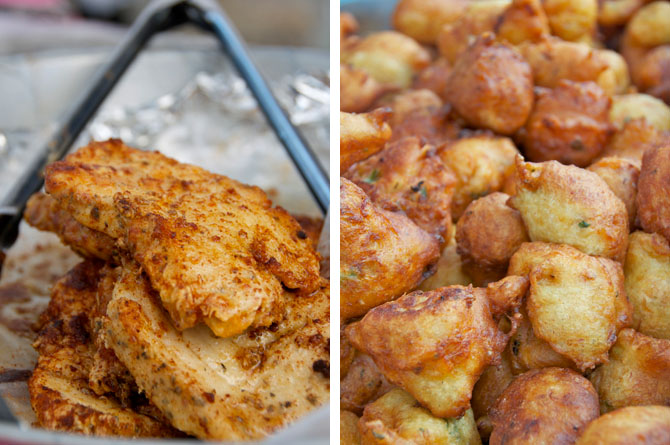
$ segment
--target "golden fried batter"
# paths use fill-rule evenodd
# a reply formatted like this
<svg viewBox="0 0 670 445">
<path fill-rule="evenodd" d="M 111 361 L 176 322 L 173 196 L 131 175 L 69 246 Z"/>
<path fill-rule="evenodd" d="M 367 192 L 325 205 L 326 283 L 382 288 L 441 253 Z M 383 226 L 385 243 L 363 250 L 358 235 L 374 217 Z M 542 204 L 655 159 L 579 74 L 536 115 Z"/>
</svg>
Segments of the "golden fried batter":
<svg viewBox="0 0 670 445">
<path fill-rule="evenodd" d="M 624 204 L 597 174 L 572 166 L 563 165 L 555 161 L 536 163 L 523 162 L 519 156 L 517 160 L 516 183 L 516 195 L 511 198 L 509 204 L 520 212 L 531 240 L 569 244 L 590 255 L 598 255 L 619 260 L 623 259 L 627 243 L 628 233 L 628 215 Z"/>
<path fill-rule="evenodd" d="M 404 215 L 384 210 L 374 205 L 360 188 L 345 178 L 340 178 L 340 307 L 342 319 L 363 315 L 370 309 L 412 289 L 421 281 L 428 266 L 437 261 L 439 254 L 439 244 L 436 238 L 421 229 Z"/>
<path fill-rule="evenodd" d="M 359 25 L 357 21 L 353 15 L 344 11 L 343 13 L 340 13 L 340 40 L 342 41 L 352 34 L 358 31 Z"/>
<path fill-rule="evenodd" d="M 377 99 L 387 92 L 394 90 L 394 88 L 380 84 L 364 70 L 353 67 L 346 64 L 340 64 L 340 110 L 344 112 L 363 112 L 369 110 L 370 108 Z"/>
<path fill-rule="evenodd" d="M 670 241 L 670 144 L 666 144 L 647 150 L 643 156 L 641 169 L 638 181 L 638 192 L 637 196 L 638 216 L 641 226 L 646 232 L 658 232 Z"/>
<path fill-rule="evenodd" d="M 642 405 L 670 405 L 670 340 L 658 339 L 641 334 L 632 329 L 624 329 L 619 334 L 617 341 L 610 351 L 609 361 L 596 369 L 589 377 L 599 395 L 601 412 L 606 413 L 625 406 Z"/>
<path fill-rule="evenodd" d="M 96 349 L 92 335 L 89 316 L 95 311 L 96 298 L 102 271 L 102 263 L 87 261 L 78 265 L 54 285 L 49 307 L 41 317 L 42 328 L 34 345 L 40 354 L 36 367 L 28 383 L 33 408 L 41 425 L 45 428 L 92 435 L 140 437 L 171 437 L 179 434 L 174 429 L 157 419 L 141 413 L 153 411 L 151 406 L 135 392 L 132 404 L 122 405 L 115 394 L 97 395 L 89 385 L 89 373 L 94 365 Z"/>
<path fill-rule="evenodd" d="M 359 422 L 361 435 L 361 443 L 365 445 L 415 444 L 420 445 L 454 444 L 465 445 L 480 445 L 481 441 L 474 420 L 472 410 L 467 410 L 463 416 L 446 419 L 435 418 L 427 409 L 421 407 L 411 395 L 400 389 L 394 389 L 373 403 L 366 406 L 364 413 Z"/>
<path fill-rule="evenodd" d="M 358 426 L 359 421 L 359 417 L 355 415 L 355 414 L 345 410 L 340 410 L 340 445 L 360 445 L 360 434 Z"/>
<path fill-rule="evenodd" d="M 591 82 L 577 83 L 569 81 L 562 81 L 552 90 L 540 89 L 532 112 L 519 136 L 529 160 L 535 162 L 555 160 L 565 164 L 572 164 L 582 167 L 588 166 L 595 157 L 602 152 L 613 130 L 609 122 L 608 114 L 611 101 L 597 85 Z"/>
<path fill-rule="evenodd" d="M 489 364 L 497 363 L 510 335 L 501 332 L 494 320 L 518 308 L 529 284 L 526 278 L 512 276 L 484 288 L 452 286 L 428 292 L 416 291 L 373 309 L 360 321 L 349 325 L 346 331 L 351 342 L 356 348 L 369 354 L 389 381 L 400 386 L 411 394 L 437 417 L 461 416 L 468 409 L 473 387 L 479 377 Z"/>
<path fill-rule="evenodd" d="M 238 440 L 256 439 L 266 436 L 326 402 L 329 396 L 329 295 L 326 287 L 308 296 L 287 295 L 286 317 L 268 328 L 257 328 L 231 338 L 217 338 L 203 325 L 179 332 L 174 327 L 137 265 L 126 264 L 115 286 L 112 299 L 108 305 L 105 326 L 112 348 L 134 377 L 139 387 L 174 426 L 199 438 Z"/>
<path fill-rule="evenodd" d="M 549 24 L 547 16 L 542 6 L 541 0 L 513 0 L 512 3 L 501 16 L 495 26 L 495 32 L 498 38 L 515 45 L 525 41 L 535 42 L 550 34 Z"/>
<path fill-rule="evenodd" d="M 624 158 L 614 157 L 605 157 L 595 162 L 588 167 L 587 170 L 594 172 L 603 179 L 618 198 L 625 204 L 628 214 L 629 228 L 635 227 L 635 223 L 637 212 L 637 205 L 636 201 L 637 191 L 637 184 L 640 170 L 638 165 L 633 161 Z"/>
<path fill-rule="evenodd" d="M 495 41 L 493 34 L 486 34 L 481 37 L 463 54 L 456 61 L 448 82 L 446 94 L 454 109 L 472 126 L 488 129 L 500 134 L 511 135 L 525 124 L 533 106 L 533 84 L 531 68 L 521 56 L 510 47 Z"/>
<path fill-rule="evenodd" d="M 493 364 L 488 367 L 474 386 L 471 404 L 474 416 L 477 422 L 477 426 L 480 434 L 484 439 L 488 439 L 492 428 L 488 417 L 489 409 L 494 405 L 498 398 L 514 379 L 510 362 L 508 355 L 508 348 L 502 353 L 500 364 Z"/>
<path fill-rule="evenodd" d="M 606 26 L 616 26 L 626 24 L 639 8 L 651 0 L 604 0 L 599 4 L 598 19 L 599 24 Z"/>
<path fill-rule="evenodd" d="M 599 414 L 597 394 L 589 381 L 574 371 L 560 368 L 546 368 L 528 372 L 516 378 L 501 395 L 496 404 L 490 411 L 493 428 L 489 445 L 514 444 L 573 444 L 589 422 L 597 418 Z"/>
<path fill-rule="evenodd" d="M 552 34 L 566 41 L 582 41 L 587 40 L 596 33 L 598 9 L 598 0 L 543 0 L 542 4 L 548 18 Z"/>
<path fill-rule="evenodd" d="M 662 406 L 641 406 L 639 407 L 625 407 L 606 414 L 591 422 L 577 441 L 575 445 L 626 445 L 635 443 L 653 445 L 660 445 L 670 443 L 670 407 Z"/>
<path fill-rule="evenodd" d="M 640 333 L 658 338 L 670 339 L 670 243 L 662 236 L 658 234 L 650 234 L 639 231 L 631 234 L 625 262 L 625 282 L 626 292 L 633 308 L 633 325 Z"/>
<path fill-rule="evenodd" d="M 421 228 L 438 238 L 444 240 L 451 226 L 450 205 L 456 181 L 453 174 L 445 167 L 437 155 L 434 146 L 422 145 L 417 137 L 409 137 L 389 145 L 385 149 L 369 158 L 352 166 L 345 176 L 361 188 L 375 204 L 388 211 L 403 212 Z"/>
<path fill-rule="evenodd" d="M 417 74 L 412 87 L 415 89 L 428 89 L 438 95 L 443 101 L 447 101 L 446 89 L 452 68 L 449 62 L 445 59 L 440 57 L 435 60 L 427 67 Z"/>
<path fill-rule="evenodd" d="M 665 140 L 670 142 L 670 138 L 659 131 L 645 119 L 641 118 L 637 118 L 624 123 L 623 128 L 617 131 L 610 140 L 600 157 L 618 157 L 630 160 L 639 168 L 641 164 L 644 152 L 653 147 L 661 143 Z"/>
<path fill-rule="evenodd" d="M 392 19 L 393 27 L 403 33 L 424 44 L 434 44 L 443 25 L 457 21 L 465 10 L 472 3 L 467 0 L 400 0 L 395 8 Z"/>
<path fill-rule="evenodd" d="M 465 286 L 472 284 L 472 280 L 463 269 L 463 264 L 460 256 L 457 251 L 457 246 L 455 236 L 455 228 L 453 225 L 448 240 L 441 253 L 440 258 L 435 266 L 435 273 L 423 281 L 418 288 L 419 290 L 428 291 L 447 286 L 456 285 L 461 285 Z"/>
<path fill-rule="evenodd" d="M 56 200 L 38 191 L 28 200 L 24 214 L 24 219 L 31 225 L 41 230 L 56 233 L 63 243 L 71 247 L 74 251 L 83 256 L 97 258 L 108 261 L 113 259 L 118 249 L 113 238 L 102 233 L 88 228 L 78 222 L 67 212 L 61 209 Z"/>
<path fill-rule="evenodd" d="M 625 94 L 612 97 L 612 106 L 609 115 L 610 121 L 619 129 L 623 127 L 625 123 L 634 119 L 644 119 L 650 124 L 660 131 L 665 131 L 670 130 L 670 107 L 658 99 L 647 94 L 636 94 Z"/>
<path fill-rule="evenodd" d="M 110 236 L 122 244 L 148 275 L 177 328 L 182 330 L 204 321 L 218 336 L 229 336 L 243 331 L 250 326 L 267 326 L 281 318 L 285 295 L 281 286 L 313 292 L 320 283 L 318 257 L 308 239 L 299 237 L 300 226 L 285 210 L 271 207 L 271 202 L 261 190 L 193 166 L 179 163 L 156 152 L 144 152 L 127 147 L 119 139 L 105 142 L 94 142 L 46 168 L 46 189 L 79 223 Z"/>
<path fill-rule="evenodd" d="M 391 138 L 391 128 L 387 122 L 390 118 L 391 114 L 389 110 L 381 108 L 368 113 L 355 114 L 340 112 L 340 173 L 344 172 L 352 165 L 360 161 L 365 159 L 383 149 L 386 143 Z"/>
<path fill-rule="evenodd" d="M 346 376 L 341 380 L 340 387 L 340 408 L 350 411 L 358 415 L 362 414 L 364 408 L 368 403 L 373 402 L 393 388 L 393 386 L 388 382 L 369 356 L 364 354 L 358 353 L 354 359 Z"/>
</svg>

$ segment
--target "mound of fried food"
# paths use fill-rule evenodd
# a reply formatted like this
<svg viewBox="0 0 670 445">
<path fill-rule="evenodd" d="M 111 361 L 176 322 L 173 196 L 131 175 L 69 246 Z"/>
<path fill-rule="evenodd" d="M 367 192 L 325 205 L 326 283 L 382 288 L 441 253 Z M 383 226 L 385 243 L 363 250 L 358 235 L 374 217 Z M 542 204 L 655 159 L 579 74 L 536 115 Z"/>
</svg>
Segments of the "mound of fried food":
<svg viewBox="0 0 670 445">
<path fill-rule="evenodd" d="M 351 122 L 375 122 L 343 134 L 341 162 L 341 335 L 340 403 L 343 426 L 340 444 L 540 444 L 670 443 L 670 92 L 670 2 L 639 0 L 398 0 L 390 20 L 394 30 L 371 30 L 368 18 L 360 27 L 351 13 L 341 15 L 341 111 L 345 112 L 344 127 L 355 128 Z M 478 434 L 472 434 L 470 417 L 474 418 Z"/>
<path fill-rule="evenodd" d="M 41 330 L 35 345 L 40 357 L 29 384 L 32 404 L 42 427 L 86 434 L 137 437 L 180 436 L 239 441 L 263 438 L 329 400 L 329 282 L 318 275 L 318 256 L 314 248 L 318 222 L 305 218 L 306 229 L 281 208 L 273 208 L 260 190 L 153 153 L 136 151 L 117 141 L 91 144 L 47 169 L 48 195 L 38 194 L 31 198 L 24 217 L 31 225 L 54 232 L 86 259 L 53 287 L 51 302 L 40 320 Z M 208 310 L 215 310 L 209 318 L 202 318 Z"/>
</svg>

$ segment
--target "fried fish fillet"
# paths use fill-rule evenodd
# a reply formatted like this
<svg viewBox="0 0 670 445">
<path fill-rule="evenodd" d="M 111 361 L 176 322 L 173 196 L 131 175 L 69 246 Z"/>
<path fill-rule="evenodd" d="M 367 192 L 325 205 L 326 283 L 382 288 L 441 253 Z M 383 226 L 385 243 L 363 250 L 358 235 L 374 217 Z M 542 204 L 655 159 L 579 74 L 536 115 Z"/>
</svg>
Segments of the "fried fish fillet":
<svg viewBox="0 0 670 445">
<path fill-rule="evenodd" d="M 184 330 L 204 321 L 220 338 L 235 335 L 249 327 L 268 326 L 282 318 L 285 294 L 282 285 L 309 293 L 318 289 L 320 280 L 318 257 L 296 221 L 284 209 L 271 207 L 271 202 L 262 190 L 166 157 L 156 152 L 144 152 L 125 146 L 119 139 L 105 142 L 94 142 L 46 168 L 46 191 L 57 200 L 59 206 L 86 227 L 114 238 L 143 268 L 178 330 Z"/>
<path fill-rule="evenodd" d="M 110 345 L 135 378 L 138 385 L 176 428 L 200 438 L 242 440 L 261 438 L 289 423 L 329 399 L 329 296 L 327 287 L 307 296 L 287 297 L 286 318 L 267 328 L 257 328 L 231 338 L 216 338 L 203 324 L 178 333 L 158 301 L 158 297 L 136 264 L 126 264 L 114 289 L 113 297 L 108 305 L 106 326 Z"/>
<path fill-rule="evenodd" d="M 97 258 L 108 261 L 112 259 L 117 251 L 114 239 L 100 232 L 88 228 L 79 223 L 67 212 L 60 208 L 57 201 L 48 195 L 38 192 L 29 199 L 24 214 L 24 219 L 31 225 L 40 230 L 56 233 L 64 244 L 68 245 L 76 252 L 84 257 Z"/>
<path fill-rule="evenodd" d="M 133 406 L 123 406 L 114 396 L 96 395 L 89 386 L 89 372 L 95 360 L 96 348 L 91 336 L 89 314 L 94 313 L 99 281 L 103 268 L 102 262 L 85 261 L 74 268 L 54 286 L 50 305 L 41 318 L 42 328 L 34 345 L 40 355 L 35 369 L 28 383 L 32 406 L 41 425 L 45 428 L 86 434 L 140 437 L 172 437 L 180 433 L 156 418 L 141 413 L 157 412 L 146 399 L 135 392 Z"/>
</svg>

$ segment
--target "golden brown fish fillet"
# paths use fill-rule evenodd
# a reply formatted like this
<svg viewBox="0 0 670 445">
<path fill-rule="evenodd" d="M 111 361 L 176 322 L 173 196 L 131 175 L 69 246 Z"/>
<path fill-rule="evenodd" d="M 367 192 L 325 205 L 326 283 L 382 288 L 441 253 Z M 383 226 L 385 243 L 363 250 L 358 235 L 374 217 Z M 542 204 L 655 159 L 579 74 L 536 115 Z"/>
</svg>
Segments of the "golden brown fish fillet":
<svg viewBox="0 0 670 445">
<path fill-rule="evenodd" d="M 40 320 L 43 325 L 34 345 L 40 355 L 35 369 L 28 383 L 32 406 L 41 425 L 45 428 L 87 434 L 138 437 L 170 437 L 181 434 L 168 425 L 153 417 L 140 413 L 156 411 L 147 400 L 135 392 L 132 406 L 125 407 L 112 395 L 96 395 L 89 386 L 89 371 L 93 365 L 96 348 L 91 336 L 89 315 L 95 311 L 96 297 L 100 277 L 104 269 L 101 262 L 87 261 L 78 265 L 54 286 L 51 303 Z"/>
<path fill-rule="evenodd" d="M 48 195 L 38 192 L 29 199 L 24 214 L 24 219 L 31 225 L 40 230 L 56 233 L 62 241 L 76 252 L 84 257 L 99 258 L 107 261 L 112 259 L 118 250 L 114 240 L 105 234 L 88 228 L 79 223 L 67 212 L 60 208 L 57 201 Z"/>
<path fill-rule="evenodd" d="M 327 287 L 312 294 L 298 297 L 287 296 L 286 318 L 267 328 L 258 328 L 231 338 L 217 338 L 203 324 L 178 333 L 161 307 L 156 294 L 135 264 L 127 264 L 124 268 L 108 307 L 106 325 L 111 345 L 119 358 L 129 369 L 139 386 L 175 427 L 199 438 L 245 440 L 260 438 L 292 422 L 307 412 L 329 400 L 329 297 Z"/>
<path fill-rule="evenodd" d="M 143 268 L 179 331 L 204 322 L 220 337 L 241 333 L 248 327 L 269 326 L 281 318 L 285 302 L 282 285 L 308 293 L 317 290 L 320 281 L 318 257 L 308 240 L 299 235 L 301 227 L 284 209 L 271 207 L 271 202 L 262 190 L 166 157 L 156 152 L 144 152 L 125 146 L 119 139 L 105 142 L 94 142 L 46 168 L 46 189 L 78 222 L 91 229 L 105 233 L 120 243 Z"/>
</svg>

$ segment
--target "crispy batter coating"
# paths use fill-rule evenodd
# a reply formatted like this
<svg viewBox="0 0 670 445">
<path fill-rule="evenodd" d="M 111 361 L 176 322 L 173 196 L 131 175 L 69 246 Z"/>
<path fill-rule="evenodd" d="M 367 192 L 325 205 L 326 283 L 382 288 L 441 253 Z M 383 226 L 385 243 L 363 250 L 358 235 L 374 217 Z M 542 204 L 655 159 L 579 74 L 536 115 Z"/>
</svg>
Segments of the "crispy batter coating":
<svg viewBox="0 0 670 445">
<path fill-rule="evenodd" d="M 292 215 L 294 219 L 298 222 L 300 226 L 303 230 L 303 234 L 299 234 L 299 238 L 300 237 L 306 236 L 315 250 L 317 249 L 320 236 L 323 228 L 324 222 L 323 218 L 310 216 L 306 215 Z"/>
<path fill-rule="evenodd" d="M 523 222 L 518 211 L 506 205 L 509 195 L 497 191 L 486 196 L 473 201 L 468 207 L 456 226 L 456 240 L 458 244 L 458 252 L 466 262 L 472 262 L 482 267 L 505 271 L 513 254 L 523 242 L 529 241 Z"/>
<path fill-rule="evenodd" d="M 617 26 L 626 24 L 639 8 L 651 0 L 605 0 L 599 3 L 598 20 L 599 24 L 606 26 Z"/>
<path fill-rule="evenodd" d="M 658 339 L 641 334 L 632 329 L 625 329 L 620 332 L 617 341 L 610 351 L 609 361 L 596 369 L 589 377 L 599 395 L 601 412 L 606 413 L 625 406 L 642 405 L 670 405 L 670 340 Z"/>
<path fill-rule="evenodd" d="M 506 177 L 514 171 L 514 161 L 519 152 L 509 138 L 494 136 L 487 134 L 476 134 L 441 146 L 437 151 L 440 157 L 456 176 L 457 182 L 451 208 L 452 220 L 457 221 L 471 202 L 480 197 L 501 189 Z"/>
<path fill-rule="evenodd" d="M 563 444 L 573 444 L 588 423 L 599 416 L 598 401 L 597 394 L 588 380 L 575 372 L 567 369 L 557 368 L 546 368 L 528 372 L 516 378 L 506 389 L 490 412 L 493 428 L 489 445 L 512 444 L 536 444 L 540 443 Z"/>
<path fill-rule="evenodd" d="M 422 145 L 417 137 L 409 137 L 389 145 L 383 150 L 367 159 L 352 166 L 345 176 L 362 188 L 375 204 L 388 211 L 402 212 L 420 227 L 437 238 L 444 240 L 451 226 L 451 217 L 450 210 L 453 192 L 456 182 L 454 175 L 443 164 L 434 147 L 430 145 Z"/>
<path fill-rule="evenodd" d="M 413 114 L 418 113 L 429 114 L 435 110 L 439 109 L 443 106 L 443 102 L 437 94 L 430 90 L 424 89 L 410 89 L 399 93 L 393 97 L 390 106 L 393 112 L 390 124 L 393 129 L 399 126 Z"/>
<path fill-rule="evenodd" d="M 518 136 L 524 147 L 527 158 L 534 162 L 556 160 L 565 164 L 574 164 L 581 167 L 587 167 L 595 157 L 603 151 L 614 129 L 610 126 L 608 114 L 611 102 L 609 97 L 593 82 L 578 83 L 562 80 L 557 87 L 550 90 L 540 89 L 534 108 L 523 129 Z"/>
<path fill-rule="evenodd" d="M 660 131 L 665 131 L 670 130 L 670 107 L 660 100 L 647 94 L 635 93 L 620 95 L 612 97 L 612 105 L 609 116 L 611 122 L 620 129 L 626 122 L 639 118 L 646 119 L 648 123 L 652 125 Z"/>
<path fill-rule="evenodd" d="M 538 0 L 513 0 L 511 4 L 505 11 L 496 23 L 495 30 L 497 37 L 515 45 L 525 41 L 535 42 L 550 34 L 549 23 L 541 2 Z"/>
<path fill-rule="evenodd" d="M 388 122 L 391 117 L 391 112 L 387 109 L 381 108 L 370 112 L 357 114 L 340 112 L 340 172 L 343 173 L 352 165 L 365 159 L 383 149 L 386 143 L 390 139 L 392 132 Z"/>
<path fill-rule="evenodd" d="M 394 89 L 381 84 L 368 74 L 365 70 L 352 67 L 346 64 L 340 64 L 340 110 L 344 112 L 363 112 L 369 110 L 375 101 L 385 93 Z"/>
<path fill-rule="evenodd" d="M 353 413 L 342 409 L 340 411 L 340 445 L 360 445 L 360 434 L 358 424 L 360 418 Z"/>
<path fill-rule="evenodd" d="M 507 350 L 505 350 L 502 355 L 500 364 L 491 364 L 484 372 L 475 385 L 471 402 L 473 413 L 476 420 L 478 429 L 481 437 L 488 440 L 492 427 L 488 416 L 489 410 L 495 403 L 498 398 L 514 379 L 515 377 L 512 370 Z"/>
<path fill-rule="evenodd" d="M 391 390 L 393 387 L 386 379 L 377 367 L 371 357 L 365 354 L 358 353 L 352 363 L 346 376 L 341 380 L 340 387 L 340 407 L 359 415 L 363 414 L 363 408 L 369 403 L 373 402 Z"/>
<path fill-rule="evenodd" d="M 412 289 L 421 281 L 428 266 L 437 261 L 439 254 L 439 241 L 421 229 L 404 215 L 384 210 L 374 205 L 360 188 L 345 178 L 340 178 L 340 278 L 341 318 L 346 319 L 365 314 L 369 309 L 398 296 Z"/>
<path fill-rule="evenodd" d="M 405 89 L 411 85 L 414 75 L 424 68 L 428 66 L 431 60 L 429 52 L 411 38 L 394 31 L 381 31 L 369 35 L 341 49 L 340 58 L 341 62 L 366 71 L 371 77 L 381 84 Z"/>
<path fill-rule="evenodd" d="M 416 291 L 371 310 L 361 321 L 349 325 L 346 332 L 353 345 L 371 356 L 379 368 L 389 381 L 400 386 L 411 394 L 437 417 L 450 417 L 461 416 L 468 408 L 474 385 L 487 366 L 497 362 L 509 336 L 501 331 L 494 320 L 517 309 L 529 283 L 525 278 L 512 276 L 483 288 L 452 286 L 428 292 Z"/>
<path fill-rule="evenodd" d="M 569 244 L 588 254 L 601 256 L 621 260 L 625 252 L 628 235 L 628 217 L 625 205 L 597 174 L 572 166 L 563 165 L 555 161 L 536 163 L 523 162 L 519 156 L 517 160 L 516 183 L 516 195 L 511 198 L 509 204 L 520 212 L 531 240 Z"/>
<path fill-rule="evenodd" d="M 467 51 L 456 60 L 446 91 L 447 97 L 456 110 L 467 122 L 473 126 L 492 130 L 497 133 L 508 135 L 513 133 L 523 126 L 531 111 L 533 104 L 533 83 L 531 68 L 522 57 L 510 47 L 502 43 L 496 42 L 493 34 L 485 34 L 479 38 Z"/>
<path fill-rule="evenodd" d="M 569 42 L 556 37 L 547 36 L 538 42 L 524 42 L 517 47 L 532 69 L 535 85 L 554 89 L 563 80 L 569 80 L 577 82 L 591 81 L 597 83 L 607 95 L 619 94 L 625 92 L 630 83 L 627 65 L 621 56 L 611 51 L 594 49 L 583 43 Z"/>
<path fill-rule="evenodd" d="M 670 442 L 670 407 L 662 406 L 640 406 L 638 407 L 625 407 L 606 414 L 591 422 L 577 441 L 575 445 L 624 445 L 636 443 L 640 444 L 659 445 Z"/>
<path fill-rule="evenodd" d="M 638 181 L 638 192 L 637 196 L 638 216 L 641 226 L 646 232 L 657 232 L 663 235 L 670 241 L 670 144 L 666 144 L 647 150 L 643 156 L 641 169 Z"/>
<path fill-rule="evenodd" d="M 603 179 L 618 198 L 622 200 L 626 207 L 628 215 L 629 228 L 634 228 L 637 212 L 637 205 L 636 201 L 637 191 L 637 185 L 640 168 L 635 162 L 627 159 L 616 157 L 604 157 L 592 164 L 586 169 L 597 174 Z"/>
<path fill-rule="evenodd" d="M 670 43 L 670 3 L 663 1 L 656 1 L 644 6 L 637 11 L 628 23 L 626 31 L 634 44 L 646 47 L 653 47 Z"/>
<path fill-rule="evenodd" d="M 438 57 L 427 67 L 417 74 L 412 87 L 415 89 L 428 89 L 438 95 L 443 101 L 447 101 L 446 89 L 451 71 L 452 71 L 452 67 L 448 60 L 441 57 Z"/>
<path fill-rule="evenodd" d="M 258 328 L 231 338 L 216 338 L 203 324 L 181 332 L 176 330 L 157 300 L 157 296 L 136 264 L 125 264 L 108 306 L 105 327 L 112 347 L 121 361 L 127 366 L 140 388 L 174 426 L 199 438 L 235 440 L 259 439 L 275 431 L 327 401 L 329 396 L 329 295 L 326 287 L 310 295 L 287 295 L 287 308 L 285 318 L 269 328 Z"/>
<path fill-rule="evenodd" d="M 78 222 L 67 212 L 61 209 L 57 201 L 48 195 L 38 192 L 28 200 L 24 214 L 24 219 L 31 225 L 41 230 L 56 233 L 64 244 L 68 245 L 76 252 L 84 257 L 98 258 L 108 261 L 113 259 L 118 250 L 114 239 L 100 232 L 88 228 Z"/>
<path fill-rule="evenodd" d="M 366 406 L 364 413 L 359 422 L 361 434 L 361 444 L 368 445 L 412 444 L 421 445 L 454 444 L 473 445 L 481 445 L 481 440 L 477 431 L 472 411 L 468 409 L 463 416 L 445 419 L 441 419 L 434 416 L 427 410 L 419 405 L 411 395 L 401 389 L 394 389 L 373 403 Z"/>
<path fill-rule="evenodd" d="M 463 266 L 461 258 L 457 251 L 457 245 L 455 237 L 455 226 L 452 226 L 447 243 L 442 249 L 440 258 L 435 266 L 435 273 L 423 281 L 418 288 L 419 290 L 428 291 L 451 285 L 461 285 L 466 286 L 473 283 L 471 277 L 463 270 Z"/>
<path fill-rule="evenodd" d="M 547 15 L 552 34 L 568 41 L 582 41 L 589 38 L 596 32 L 598 11 L 598 0 L 543 0 L 542 5 Z"/>
<path fill-rule="evenodd" d="M 639 63 L 632 68 L 637 87 L 641 90 L 664 101 L 666 103 L 670 103 L 670 44 L 666 44 L 654 48 L 644 52 Z"/>
<path fill-rule="evenodd" d="M 110 236 L 122 244 L 148 275 L 177 328 L 182 330 L 201 322 L 205 323 L 219 336 L 229 336 L 243 331 L 250 326 L 267 326 L 281 318 L 284 295 L 282 286 L 311 292 L 318 288 L 320 280 L 318 256 L 307 239 L 299 238 L 300 226 L 284 209 L 271 207 L 271 203 L 264 191 L 193 166 L 179 163 L 156 152 L 144 152 L 125 146 L 120 140 L 94 142 L 46 168 L 46 189 L 79 223 Z"/>
<path fill-rule="evenodd" d="M 670 245 L 664 237 L 658 234 L 650 234 L 639 231 L 631 234 L 625 262 L 625 282 L 626 292 L 633 308 L 633 325 L 640 333 L 658 338 L 670 339 Z"/>
<path fill-rule="evenodd" d="M 470 2 L 466 0 L 402 0 L 397 3 L 392 19 L 392 23 L 394 28 L 420 42 L 426 44 L 434 44 L 443 25 L 457 21 L 468 6 Z"/>
<path fill-rule="evenodd" d="M 347 12 L 340 12 L 340 38 L 341 42 L 349 36 L 357 32 L 359 28 L 359 25 L 355 17 L 351 14 Z"/>
<path fill-rule="evenodd" d="M 76 266 L 53 287 L 51 302 L 39 321 L 42 327 L 34 345 L 40 355 L 35 369 L 28 383 L 32 406 L 41 425 L 45 428 L 91 435 L 141 437 L 171 437 L 179 434 L 169 426 L 145 413 L 152 409 L 145 400 L 135 392 L 133 399 L 129 399 L 125 405 L 113 394 L 96 394 L 89 385 L 89 375 L 94 365 L 96 349 L 90 323 L 90 314 L 95 312 L 96 298 L 103 269 L 102 263 L 89 260 Z"/>
<path fill-rule="evenodd" d="M 639 118 L 624 122 L 622 129 L 618 130 L 610 140 L 605 150 L 602 152 L 601 157 L 618 157 L 630 160 L 640 167 L 644 152 L 650 148 L 660 144 L 665 140 L 670 141 L 669 137 L 664 135 L 645 119 Z"/>
<path fill-rule="evenodd" d="M 530 287 L 527 308 L 534 334 L 539 338 L 548 342 L 553 349 L 571 359 L 583 371 L 607 361 L 607 353 L 616 339 L 618 314 L 616 300 L 625 296 L 620 295 L 623 273 L 621 265 L 611 260 L 587 255 L 573 248 L 565 247 L 552 253 L 529 273 Z"/>
</svg>

